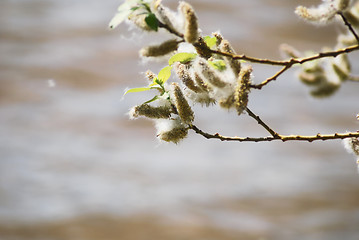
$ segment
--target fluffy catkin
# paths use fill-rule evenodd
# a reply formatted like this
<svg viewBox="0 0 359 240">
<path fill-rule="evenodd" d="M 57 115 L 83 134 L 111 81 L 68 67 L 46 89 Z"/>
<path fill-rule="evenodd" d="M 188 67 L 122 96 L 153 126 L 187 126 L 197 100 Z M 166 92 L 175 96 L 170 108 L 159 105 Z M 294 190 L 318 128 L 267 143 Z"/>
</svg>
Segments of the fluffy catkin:
<svg viewBox="0 0 359 240">
<path fill-rule="evenodd" d="M 348 151 L 349 152 L 353 153 L 357 156 L 359 156 L 359 138 L 358 138 L 352 137 L 354 138 L 348 138 L 344 140 L 344 143 L 345 147 Z"/>
<path fill-rule="evenodd" d="M 326 23 L 334 18 L 334 17 L 338 12 L 342 12 L 346 10 L 350 4 L 350 0 L 327 0 L 323 2 L 323 3 L 316 7 L 311 8 L 307 8 L 303 6 L 298 6 L 295 11 L 296 14 L 300 17 L 310 22 L 315 23 L 322 24 Z"/>
<path fill-rule="evenodd" d="M 203 91 L 208 92 L 209 92 L 210 89 L 208 85 L 197 72 L 194 72 L 194 79 L 196 83 Z"/>
<path fill-rule="evenodd" d="M 250 90 L 251 75 L 252 71 L 252 67 L 250 66 L 246 66 L 242 68 L 240 73 L 238 77 L 238 82 L 234 96 L 235 105 L 238 115 L 239 115 L 246 109 L 248 102 L 248 97 Z"/>
<path fill-rule="evenodd" d="M 154 119 L 169 118 L 172 112 L 170 108 L 167 106 L 161 106 L 157 107 L 149 106 L 151 105 L 144 103 L 146 104 L 138 105 L 140 106 L 136 106 L 130 111 L 130 115 L 132 118 L 136 118 L 140 116 L 143 116 Z"/>
<path fill-rule="evenodd" d="M 174 27 L 174 23 L 176 19 L 172 11 L 165 7 L 160 3 L 163 1 L 159 0 L 154 0 L 156 1 L 152 1 L 151 6 L 151 10 L 161 22 L 174 32 L 177 33 L 178 33 L 177 29 Z"/>
<path fill-rule="evenodd" d="M 170 40 L 166 41 L 159 45 L 154 45 L 143 48 L 140 51 L 140 55 L 144 57 L 156 57 L 163 56 L 176 50 L 177 50 L 179 42 L 175 39 Z"/>
<path fill-rule="evenodd" d="M 336 92 L 340 87 L 340 84 L 334 83 L 327 81 L 323 81 L 320 86 L 319 86 L 315 89 L 310 92 L 310 93 L 313 97 L 322 98 L 330 96 Z"/>
<path fill-rule="evenodd" d="M 237 60 L 230 57 L 226 57 L 224 58 L 226 62 L 231 68 L 235 76 L 239 76 L 237 75 L 239 74 L 241 69 L 241 65 L 240 60 Z M 220 47 L 220 49 L 221 51 L 226 53 L 235 54 L 235 52 L 230 44 L 228 40 L 222 40 Z"/>
<path fill-rule="evenodd" d="M 184 25 L 184 38 L 186 42 L 190 43 L 194 43 L 198 40 L 199 36 L 198 27 L 198 21 L 195 13 L 194 10 L 191 5 L 185 2 L 181 2 L 179 6 L 180 9 L 184 17 L 185 22 Z"/>
<path fill-rule="evenodd" d="M 191 90 L 197 93 L 202 92 L 203 92 L 203 90 L 195 84 L 186 65 L 184 64 L 179 63 L 175 65 L 175 69 L 178 76 L 181 81 L 182 79 L 182 81 L 186 87 L 187 87 Z"/>
<path fill-rule="evenodd" d="M 194 113 L 191 108 L 182 91 L 178 83 L 173 83 L 170 85 L 172 85 L 174 101 L 178 114 L 183 122 L 187 124 L 191 124 L 193 122 L 194 118 Z"/>
<path fill-rule="evenodd" d="M 152 31 L 154 30 L 150 27 L 148 25 L 145 20 L 146 16 L 145 14 L 140 14 L 142 10 L 138 9 L 128 16 L 128 19 L 132 22 L 139 28 L 145 31 Z"/>
<path fill-rule="evenodd" d="M 337 7 L 338 11 L 342 11 L 346 10 L 349 6 L 350 4 L 350 0 L 336 0 L 337 4 Z"/>
<path fill-rule="evenodd" d="M 348 79 L 351 69 L 350 63 L 346 54 L 343 54 L 333 59 L 332 64 L 333 69 L 341 81 L 344 81 Z"/>
<path fill-rule="evenodd" d="M 221 80 L 221 79 L 213 68 L 208 65 L 207 61 L 203 59 L 199 59 L 197 63 L 198 64 L 198 68 L 201 72 L 205 79 L 212 85 L 216 87 L 221 88 L 225 87 L 227 84 L 227 83 Z"/>
<path fill-rule="evenodd" d="M 175 119 L 157 120 L 156 119 L 157 136 L 162 140 L 168 142 L 172 142 L 176 144 L 187 136 L 188 132 L 188 128 L 184 125 L 180 119 L 176 118 Z"/>
</svg>

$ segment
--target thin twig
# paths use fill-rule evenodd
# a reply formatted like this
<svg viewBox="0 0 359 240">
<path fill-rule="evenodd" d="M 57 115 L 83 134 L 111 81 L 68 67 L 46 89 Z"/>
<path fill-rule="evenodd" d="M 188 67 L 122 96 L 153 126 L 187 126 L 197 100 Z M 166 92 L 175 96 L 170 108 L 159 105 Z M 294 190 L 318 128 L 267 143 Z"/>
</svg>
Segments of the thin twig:
<svg viewBox="0 0 359 240">
<path fill-rule="evenodd" d="M 248 61 L 253 63 L 266 64 L 271 65 L 284 66 L 288 64 L 288 61 L 282 61 L 266 59 L 262 59 L 253 57 L 251 57 L 244 55 L 230 54 L 232 53 L 223 52 L 216 50 L 211 50 L 213 49 L 209 50 L 214 54 L 216 54 L 238 60 L 243 60 Z"/>
<path fill-rule="evenodd" d="M 260 89 L 264 86 L 268 84 L 270 82 L 275 80 L 294 65 L 299 64 L 303 64 L 307 62 L 323 58 L 330 57 L 335 57 L 341 54 L 348 53 L 358 50 L 359 50 L 359 45 L 355 45 L 353 46 L 352 46 L 334 51 L 322 52 L 312 56 L 304 58 L 293 58 L 288 61 L 286 61 L 286 65 L 279 71 L 271 77 L 265 80 L 261 83 L 256 85 L 252 85 L 251 87 L 256 89 Z"/>
<path fill-rule="evenodd" d="M 329 57 L 335 57 L 341 54 L 348 53 L 359 50 L 359 40 L 357 45 L 351 46 L 346 48 L 340 49 L 334 51 L 322 52 L 312 56 L 304 58 L 292 58 L 288 60 L 284 60 L 282 61 L 278 60 L 262 59 L 248 56 L 244 55 L 240 55 L 224 52 L 217 50 L 210 49 L 206 44 L 199 44 L 200 40 L 199 43 L 195 43 L 195 47 L 200 50 L 204 53 L 221 55 L 222 56 L 229 57 L 233 59 L 242 60 L 248 61 L 254 63 L 271 65 L 278 66 L 283 66 L 283 68 L 277 72 L 272 76 L 268 78 L 259 84 L 252 84 L 251 87 L 255 89 L 262 89 L 266 85 L 271 82 L 277 80 L 277 78 L 293 66 L 293 65 L 300 64 L 319 59 Z M 171 28 L 159 21 L 159 27 L 166 29 L 170 33 L 175 35 L 178 37 L 183 39 L 183 34 L 177 32 L 172 30 Z M 344 21 L 349 28 L 356 37 L 358 41 L 359 39 L 357 35 L 351 25 L 342 14 L 337 13 L 341 15 Z"/>
<path fill-rule="evenodd" d="M 194 125 L 191 125 L 189 128 L 199 134 L 208 139 L 218 139 L 222 141 L 226 141 L 249 142 L 268 142 L 278 140 L 283 142 L 292 141 L 303 141 L 310 142 L 322 140 L 322 141 L 340 139 L 352 138 L 354 137 L 359 138 L 359 132 L 341 133 L 330 134 L 326 135 L 320 134 L 310 136 L 294 135 L 277 135 L 277 137 L 272 136 L 264 137 L 236 137 L 238 136 L 233 137 L 220 135 L 219 133 L 212 134 L 204 132 Z"/>
<path fill-rule="evenodd" d="M 359 37 L 354 29 L 347 19 L 342 12 L 338 12 L 338 15 L 340 15 L 345 24 L 348 28 L 349 30 L 354 36 L 358 43 L 359 45 Z"/>
<path fill-rule="evenodd" d="M 268 131 L 273 137 L 274 138 L 280 138 L 278 133 L 276 132 L 265 123 L 262 121 L 260 117 L 256 115 L 247 107 L 246 110 L 249 116 L 255 119 L 258 123 L 260 125 Z"/>
</svg>

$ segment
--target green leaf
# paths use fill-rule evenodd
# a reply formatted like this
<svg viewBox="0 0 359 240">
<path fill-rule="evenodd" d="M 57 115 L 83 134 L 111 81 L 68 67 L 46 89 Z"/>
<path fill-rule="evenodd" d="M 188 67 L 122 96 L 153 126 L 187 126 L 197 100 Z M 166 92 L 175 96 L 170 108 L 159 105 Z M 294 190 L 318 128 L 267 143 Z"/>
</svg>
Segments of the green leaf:
<svg viewBox="0 0 359 240">
<path fill-rule="evenodd" d="M 133 88 L 126 91 L 124 95 L 128 94 L 129 93 L 133 93 L 147 91 L 153 89 L 149 87 L 141 87 L 139 88 Z"/>
<path fill-rule="evenodd" d="M 197 54 L 195 53 L 177 53 L 169 59 L 169 64 L 170 66 L 174 64 L 175 62 L 186 63 L 190 62 L 191 61 L 197 57 Z"/>
<path fill-rule="evenodd" d="M 217 43 L 217 38 L 215 37 L 206 36 L 203 38 L 207 46 L 210 48 L 214 47 Z"/>
<path fill-rule="evenodd" d="M 109 27 L 112 29 L 116 28 L 119 24 L 120 24 L 130 15 L 133 10 L 132 9 L 132 5 L 138 0 L 128 0 L 130 1 L 126 1 L 118 7 L 117 12 L 113 18 L 111 20 L 109 24 Z"/>
<path fill-rule="evenodd" d="M 153 79 L 153 82 L 148 86 L 151 87 L 152 87 L 160 84 L 161 82 L 160 83 L 157 77 Z"/>
<path fill-rule="evenodd" d="M 212 61 L 208 61 L 208 64 L 214 68 L 220 71 L 222 71 L 226 69 L 226 65 L 224 61 L 222 60 L 216 60 Z"/>
<path fill-rule="evenodd" d="M 158 74 L 158 78 L 162 83 L 162 84 L 164 83 L 170 78 L 171 74 L 172 67 L 171 66 L 167 66 L 163 68 Z"/>
<path fill-rule="evenodd" d="M 156 96 L 149 100 L 144 103 L 147 104 L 152 102 L 158 99 L 160 97 L 156 95 Z"/>
<path fill-rule="evenodd" d="M 128 17 L 131 12 L 131 11 L 132 10 L 128 9 L 117 13 L 112 19 L 109 24 L 109 27 L 112 29 L 116 28 L 119 25 Z"/>
<path fill-rule="evenodd" d="M 158 20 L 154 14 L 153 13 L 149 13 L 145 19 L 145 21 L 148 26 L 155 31 L 159 30 L 158 29 Z"/>
</svg>

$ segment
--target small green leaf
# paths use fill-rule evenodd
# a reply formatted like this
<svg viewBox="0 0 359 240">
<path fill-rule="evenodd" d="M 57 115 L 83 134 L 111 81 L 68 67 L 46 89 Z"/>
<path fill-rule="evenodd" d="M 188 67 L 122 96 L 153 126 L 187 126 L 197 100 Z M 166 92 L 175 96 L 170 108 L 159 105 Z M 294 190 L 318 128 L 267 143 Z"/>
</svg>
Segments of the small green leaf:
<svg viewBox="0 0 359 240">
<path fill-rule="evenodd" d="M 210 48 L 214 47 L 217 43 L 217 38 L 215 37 L 206 36 L 203 38 L 207 46 Z"/>
<path fill-rule="evenodd" d="M 208 64 L 214 68 L 220 71 L 222 71 L 226 69 L 226 65 L 224 61 L 222 60 L 216 60 L 212 61 L 208 61 Z"/>
<path fill-rule="evenodd" d="M 153 82 L 148 86 L 150 87 L 157 86 L 155 85 L 160 85 L 161 83 L 158 79 L 157 77 L 153 79 Z"/>
<path fill-rule="evenodd" d="M 169 64 L 170 66 L 174 64 L 175 62 L 186 63 L 190 62 L 191 61 L 197 57 L 197 54 L 195 53 L 177 53 L 169 59 Z"/>
<path fill-rule="evenodd" d="M 144 103 L 147 104 L 152 102 L 158 99 L 160 97 L 156 95 L 156 96 L 149 100 Z"/>
<path fill-rule="evenodd" d="M 124 10 L 122 11 L 117 13 L 111 20 L 109 24 L 109 27 L 112 29 L 116 28 L 119 25 L 126 19 L 131 12 L 131 10 Z"/>
<path fill-rule="evenodd" d="M 133 12 L 132 7 L 134 3 L 138 1 L 136 0 L 130 0 L 126 1 L 118 7 L 117 12 L 113 18 L 111 20 L 109 24 L 109 27 L 112 29 L 116 28 L 119 25 Z"/>
<path fill-rule="evenodd" d="M 170 78 L 171 74 L 172 67 L 171 66 L 167 66 L 163 68 L 158 74 L 158 78 L 162 83 L 162 84 L 164 83 Z"/>
<path fill-rule="evenodd" d="M 141 7 L 138 6 L 134 6 L 136 7 L 132 7 L 131 10 L 131 11 L 135 11 L 139 9 Z"/>
<path fill-rule="evenodd" d="M 155 31 L 159 30 L 158 29 L 158 20 L 154 14 L 153 13 L 149 13 L 145 19 L 145 21 L 148 26 Z"/>
<path fill-rule="evenodd" d="M 128 94 L 129 93 L 133 93 L 147 91 L 153 89 L 149 87 L 141 87 L 139 88 L 133 88 L 126 91 L 124 95 Z"/>
</svg>

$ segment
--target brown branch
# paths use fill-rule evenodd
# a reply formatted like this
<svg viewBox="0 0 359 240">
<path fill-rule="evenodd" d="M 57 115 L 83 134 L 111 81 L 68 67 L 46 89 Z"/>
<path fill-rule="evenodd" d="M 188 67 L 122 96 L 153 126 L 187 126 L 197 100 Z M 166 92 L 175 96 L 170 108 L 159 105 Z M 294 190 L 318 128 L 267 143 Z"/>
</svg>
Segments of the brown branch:
<svg viewBox="0 0 359 240">
<path fill-rule="evenodd" d="M 234 59 L 248 61 L 254 63 L 271 65 L 276 66 L 283 66 L 281 70 L 280 70 L 270 77 L 258 84 L 252 84 L 251 87 L 255 89 L 261 89 L 265 86 L 271 82 L 276 80 L 280 76 L 293 66 L 297 64 L 303 64 L 307 62 L 323 58 L 330 57 L 335 57 L 341 54 L 348 53 L 359 50 L 359 38 L 352 26 L 347 20 L 343 14 L 339 12 L 338 14 L 343 18 L 343 20 L 350 30 L 354 35 L 358 41 L 358 45 L 351 46 L 346 48 L 340 49 L 334 51 L 322 52 L 312 56 L 304 58 L 292 58 L 289 60 L 282 60 L 284 61 L 277 60 L 263 59 L 241 55 L 234 54 L 211 49 L 204 43 L 201 37 L 198 42 L 193 44 L 199 53 L 207 58 L 212 54 L 216 54 Z M 160 28 L 164 28 L 170 33 L 175 35 L 178 37 L 183 39 L 184 35 L 176 31 L 175 31 L 165 24 L 159 21 L 158 23 Z"/>
<path fill-rule="evenodd" d="M 238 60 L 243 60 L 248 61 L 254 63 L 264 64 L 280 66 L 284 66 L 288 64 L 288 61 L 281 61 L 266 59 L 261 59 L 244 55 L 240 55 L 223 52 L 216 50 L 211 50 L 213 49 L 209 50 L 214 54 L 216 54 Z"/>
<path fill-rule="evenodd" d="M 307 62 L 323 58 L 330 57 L 335 57 L 341 54 L 348 53 L 358 50 L 359 50 L 359 45 L 356 45 L 345 48 L 336 50 L 337 51 L 322 52 L 312 56 L 304 58 L 293 58 L 286 62 L 285 66 L 279 71 L 271 77 L 265 80 L 261 83 L 256 85 L 252 85 L 251 87 L 256 89 L 260 89 L 264 86 L 268 84 L 270 82 L 275 80 L 294 65 L 297 64 L 303 64 Z"/>
<path fill-rule="evenodd" d="M 322 141 L 340 139 L 344 139 L 348 138 L 359 137 L 359 132 L 342 133 L 338 133 L 325 135 L 319 134 L 310 136 L 294 135 L 277 135 L 276 137 L 272 136 L 264 137 L 236 137 L 238 136 L 233 137 L 220 135 L 219 133 L 212 134 L 204 132 L 194 125 L 191 125 L 189 128 L 196 132 L 197 134 L 201 135 L 207 139 L 218 139 L 222 141 L 226 141 L 249 142 L 268 142 L 272 141 L 279 140 L 283 142 L 292 141 L 303 141 L 310 142 L 322 140 Z"/>
<path fill-rule="evenodd" d="M 260 125 L 268 131 L 273 137 L 274 138 L 280 138 L 279 134 L 276 132 L 265 123 L 262 121 L 260 117 L 256 115 L 247 107 L 246 110 L 249 116 L 255 119 L 258 123 Z"/>
<path fill-rule="evenodd" d="M 350 23 L 347 19 L 342 12 L 338 12 L 338 15 L 340 15 L 345 24 L 348 28 L 349 30 L 354 36 L 358 43 L 359 45 L 359 37 L 354 29 Z"/>
</svg>

